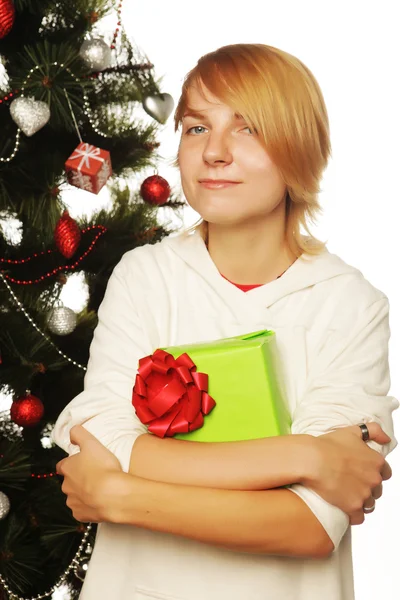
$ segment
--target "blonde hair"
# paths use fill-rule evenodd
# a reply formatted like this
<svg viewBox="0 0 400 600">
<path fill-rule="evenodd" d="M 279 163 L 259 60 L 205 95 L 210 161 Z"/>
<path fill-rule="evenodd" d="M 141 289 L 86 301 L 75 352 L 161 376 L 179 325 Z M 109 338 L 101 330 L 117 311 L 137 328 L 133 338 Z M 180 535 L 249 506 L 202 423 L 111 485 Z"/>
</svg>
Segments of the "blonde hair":
<svg viewBox="0 0 400 600">
<path fill-rule="evenodd" d="M 202 94 L 202 85 L 223 102 L 242 115 L 249 125 L 258 132 L 258 136 L 281 175 L 287 188 L 286 205 L 286 232 L 288 245 L 297 257 L 304 253 L 315 255 L 321 253 L 327 244 L 316 239 L 309 230 L 308 221 L 315 222 L 318 214 L 323 212 L 318 199 L 320 182 L 331 152 L 328 114 L 320 87 L 312 73 L 300 60 L 288 53 L 276 48 L 262 44 L 235 44 L 222 47 L 201 57 L 196 65 L 185 77 L 180 98 L 174 115 L 175 133 L 182 122 L 184 112 L 187 108 L 188 90 L 194 84 Z M 201 227 L 205 231 L 208 225 L 202 220 L 191 228 Z M 310 237 L 301 235 L 301 225 Z M 172 164 L 179 168 L 178 156 Z"/>
</svg>

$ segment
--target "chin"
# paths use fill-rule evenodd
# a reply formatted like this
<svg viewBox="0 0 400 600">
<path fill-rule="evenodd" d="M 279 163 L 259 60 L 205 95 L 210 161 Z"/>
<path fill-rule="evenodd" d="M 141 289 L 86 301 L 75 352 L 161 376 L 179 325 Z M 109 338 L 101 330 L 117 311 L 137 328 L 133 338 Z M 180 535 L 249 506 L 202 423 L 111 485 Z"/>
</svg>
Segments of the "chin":
<svg viewBox="0 0 400 600">
<path fill-rule="evenodd" d="M 239 217 L 231 214 L 219 214 L 211 213 L 202 212 L 204 213 L 199 213 L 202 219 L 207 222 L 214 225 L 225 226 L 237 226 L 245 223 L 249 219 L 243 216 Z"/>
<path fill-rule="evenodd" d="M 211 206 L 204 203 L 196 202 L 191 203 L 187 201 L 190 207 L 204 220 L 210 223 L 223 225 L 232 223 L 232 224 L 238 220 L 238 216 L 233 215 L 232 212 L 231 207 L 227 206 L 224 207 L 215 205 Z"/>
</svg>

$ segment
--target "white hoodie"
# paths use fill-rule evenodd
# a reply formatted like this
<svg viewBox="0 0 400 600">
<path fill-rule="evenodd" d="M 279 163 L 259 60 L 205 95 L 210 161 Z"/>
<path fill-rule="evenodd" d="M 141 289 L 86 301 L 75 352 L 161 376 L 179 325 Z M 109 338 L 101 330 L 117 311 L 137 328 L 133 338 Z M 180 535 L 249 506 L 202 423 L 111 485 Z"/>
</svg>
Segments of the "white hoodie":
<svg viewBox="0 0 400 600">
<path fill-rule="evenodd" d="M 125 254 L 111 275 L 103 302 L 98 312 L 99 322 L 94 334 L 84 389 L 61 413 L 53 433 L 55 442 L 71 454 L 78 450 L 70 444 L 69 429 L 80 422 L 118 457 L 124 471 L 128 472 L 131 451 L 136 438 L 148 430 L 137 418 L 131 403 L 131 394 L 139 359 L 153 352 L 156 348 L 219 339 L 263 329 L 275 330 L 293 422 L 292 433 L 319 435 L 341 426 L 376 420 L 393 441 L 383 448 L 371 442 L 371 446 L 385 454 L 395 448 L 392 413 L 399 403 L 389 396 L 388 342 L 390 337 L 387 297 L 367 281 L 360 272 L 326 250 L 317 257 L 301 256 L 281 278 L 247 292 L 242 291 L 221 276 L 211 258 L 198 231 L 190 235 L 171 236 L 156 244 L 140 247 Z M 121 600 L 321 600 L 354 600 L 349 520 L 344 513 L 301 485 L 292 485 L 292 491 L 300 495 L 320 521 L 336 546 L 331 557 L 320 560 L 291 558 L 235 552 L 181 537 L 126 525 L 100 524 L 93 553 L 80 598 L 86 600 L 105 598 Z"/>
</svg>

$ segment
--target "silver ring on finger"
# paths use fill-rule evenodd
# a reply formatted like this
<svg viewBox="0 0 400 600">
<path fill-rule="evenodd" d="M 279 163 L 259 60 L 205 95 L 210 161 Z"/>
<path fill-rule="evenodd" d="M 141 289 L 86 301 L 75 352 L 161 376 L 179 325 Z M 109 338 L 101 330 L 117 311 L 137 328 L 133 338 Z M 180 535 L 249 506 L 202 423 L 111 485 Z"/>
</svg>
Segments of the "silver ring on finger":
<svg viewBox="0 0 400 600">
<path fill-rule="evenodd" d="M 364 505 L 363 509 L 364 513 L 372 513 L 375 509 L 375 501 L 373 505 L 369 507 L 365 507 Z"/>
<path fill-rule="evenodd" d="M 369 441 L 370 438 L 369 433 L 368 427 L 363 423 L 361 424 L 359 424 L 359 426 L 362 432 L 362 440 L 365 442 Z"/>
</svg>

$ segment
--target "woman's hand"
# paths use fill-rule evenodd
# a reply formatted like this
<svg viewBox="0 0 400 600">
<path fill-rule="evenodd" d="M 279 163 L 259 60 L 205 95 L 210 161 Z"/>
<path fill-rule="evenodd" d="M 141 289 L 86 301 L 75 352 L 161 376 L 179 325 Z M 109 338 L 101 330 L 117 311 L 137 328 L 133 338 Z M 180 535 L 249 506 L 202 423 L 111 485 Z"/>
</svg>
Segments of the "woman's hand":
<svg viewBox="0 0 400 600">
<path fill-rule="evenodd" d="M 362 439 L 361 428 L 357 425 L 338 429 L 330 433 L 315 437 L 314 451 L 314 458 L 311 467 L 311 476 L 303 483 L 316 492 L 328 502 L 338 507 L 349 515 L 351 525 L 361 524 L 365 519 L 364 508 L 368 509 L 374 505 L 374 499 L 379 498 L 382 493 L 382 481 L 390 479 L 392 473 L 390 467 L 381 454 L 370 448 Z M 383 445 L 391 441 L 377 423 L 368 423 L 369 439 Z"/>
<path fill-rule="evenodd" d="M 383 492 L 383 488 L 382 484 L 377 485 L 372 491 L 371 497 L 364 503 L 363 508 L 364 513 L 370 513 L 375 510 L 375 506 L 376 500 L 380 498 Z M 390 465 L 385 461 L 384 467 L 381 473 L 382 475 L 382 479 L 386 480 L 390 479 L 392 475 L 392 471 Z M 357 515 L 353 515 L 353 520 L 357 520 Z M 351 524 L 358 524 L 356 521 Z M 363 515 L 359 514 L 358 516 L 359 518 Z M 359 521 L 363 523 L 363 520 Z"/>
<path fill-rule="evenodd" d="M 80 447 L 80 452 L 62 460 L 57 464 L 57 473 L 61 474 L 64 478 L 61 490 L 67 495 L 66 504 L 71 510 L 75 519 L 82 522 L 98 522 L 111 520 L 114 494 L 121 478 L 124 474 L 117 458 L 107 449 L 89 432 L 81 425 L 72 427 L 70 434 L 71 442 Z"/>
</svg>

